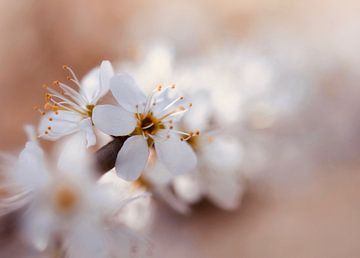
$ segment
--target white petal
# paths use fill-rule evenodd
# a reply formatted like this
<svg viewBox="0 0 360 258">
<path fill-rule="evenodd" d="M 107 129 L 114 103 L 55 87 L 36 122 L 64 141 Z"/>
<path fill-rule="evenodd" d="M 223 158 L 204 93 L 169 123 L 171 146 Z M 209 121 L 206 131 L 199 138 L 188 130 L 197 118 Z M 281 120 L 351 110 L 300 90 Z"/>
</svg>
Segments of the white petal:
<svg viewBox="0 0 360 258">
<path fill-rule="evenodd" d="M 39 135 L 44 138 L 50 140 L 56 140 L 64 136 L 75 132 L 79 130 L 79 124 L 83 117 L 79 114 L 75 112 L 65 111 L 58 111 L 58 115 L 55 114 L 55 112 L 49 112 L 41 118 L 40 123 L 38 129 Z M 44 133 L 47 132 L 47 134 Z"/>
<path fill-rule="evenodd" d="M 202 195 L 201 189 L 197 181 L 197 179 L 196 175 L 191 174 L 187 174 L 185 175 L 181 175 L 175 178 L 173 182 L 174 190 L 175 192 L 179 197 L 187 202 L 191 203 L 195 203 L 199 201 L 201 199 Z"/>
<path fill-rule="evenodd" d="M 201 151 L 204 162 L 208 163 L 213 168 L 219 170 L 223 170 L 227 171 L 234 170 L 238 170 L 241 164 L 243 157 L 243 148 L 240 142 L 235 139 L 231 137 L 226 137 L 218 135 L 215 135 L 212 142 L 209 142 L 205 134 L 203 138 L 201 135 L 199 139 L 200 141 Z"/>
<path fill-rule="evenodd" d="M 211 118 L 214 114 L 214 112 L 208 91 L 202 90 L 201 90 L 197 92 L 191 97 L 191 102 L 194 103 L 194 104 L 191 109 L 184 118 L 184 122 L 187 126 L 185 127 L 190 128 L 198 129 L 202 131 L 207 129 L 206 128 L 210 125 L 209 124 Z"/>
<path fill-rule="evenodd" d="M 70 229 L 64 243 L 66 248 L 69 258 L 104 258 L 109 257 L 108 250 L 106 242 L 106 233 L 103 227 L 94 221 L 84 219 L 78 221 L 75 226 Z"/>
<path fill-rule="evenodd" d="M 103 61 L 100 66 L 100 81 L 101 89 L 100 93 L 99 98 L 103 96 L 109 91 L 110 87 L 110 80 L 114 75 L 114 71 L 112 66 L 110 62 L 108 61 Z"/>
<path fill-rule="evenodd" d="M 176 197 L 170 189 L 169 187 L 165 186 L 158 186 L 158 187 L 154 189 L 154 195 L 155 195 L 160 198 L 166 203 L 173 209 L 177 212 L 186 215 L 190 214 L 191 210 L 188 203 L 181 199 Z"/>
<path fill-rule="evenodd" d="M 88 147 L 92 146 L 96 144 L 96 137 L 94 132 L 91 118 L 86 118 L 81 121 L 79 125 L 81 131 L 85 134 L 86 140 L 86 146 Z"/>
<path fill-rule="evenodd" d="M 81 81 L 80 85 L 81 85 L 80 93 L 85 97 L 89 104 L 94 104 L 96 103 L 95 98 L 99 95 L 101 91 L 100 78 L 100 71 L 99 67 L 95 67 L 86 74 Z"/>
<path fill-rule="evenodd" d="M 122 108 L 117 106 L 109 105 L 99 105 L 94 108 L 93 113 L 93 121 L 96 127 L 102 131 L 110 135 L 117 136 L 122 136 L 130 134 L 134 130 L 136 126 L 136 119 L 133 114 L 128 112 Z"/>
<path fill-rule="evenodd" d="M 58 155 L 58 161 L 57 165 L 60 171 L 68 173 L 74 173 L 85 170 L 85 166 L 89 166 L 88 161 L 88 156 L 86 145 L 86 135 L 81 132 L 79 132 L 66 139 L 66 140 L 61 142 L 57 145 L 58 147 L 57 151 Z M 88 170 L 87 173 L 91 173 Z"/>
<path fill-rule="evenodd" d="M 166 185 L 170 183 L 173 179 L 173 176 L 166 167 L 162 163 L 157 160 L 153 160 L 155 161 L 150 163 L 147 167 L 144 173 L 144 176 L 146 180 L 155 185 Z"/>
<path fill-rule="evenodd" d="M 23 151 L 20 153 L 13 176 L 15 180 L 19 185 L 27 190 L 38 190 L 44 186 L 47 182 L 49 178 L 49 174 L 45 163 L 44 152 L 36 142 L 28 141 Z"/>
<path fill-rule="evenodd" d="M 23 216 L 23 220 L 21 221 L 22 225 L 22 232 L 26 240 L 34 244 L 35 247 L 40 251 L 45 250 L 48 245 L 51 234 L 55 223 L 54 222 L 53 217 L 48 210 L 42 210 L 41 207 L 30 207 Z"/>
<path fill-rule="evenodd" d="M 186 142 L 181 140 L 175 135 L 171 135 L 169 139 L 163 140 L 155 140 L 155 146 L 156 152 L 160 161 L 165 165 L 170 172 L 177 175 L 185 173 L 190 172 L 194 169 L 197 163 L 197 159 L 195 154 L 193 150 L 190 145 Z"/>
<path fill-rule="evenodd" d="M 126 140 L 117 157 L 115 168 L 117 173 L 119 177 L 123 178 L 124 180 L 131 181 L 136 180 L 140 176 L 146 165 L 149 155 L 149 150 L 146 139 L 142 136 L 133 136 Z"/>
<path fill-rule="evenodd" d="M 137 109 L 136 107 L 138 104 L 140 108 L 143 102 L 145 104 L 146 98 L 143 92 L 141 91 L 132 77 L 126 74 L 120 74 L 114 76 L 110 81 L 110 87 L 113 95 L 117 101 L 122 107 L 130 112 L 136 113 Z"/>
<path fill-rule="evenodd" d="M 238 175 L 227 173 L 224 170 L 218 171 L 208 168 L 206 172 L 206 178 L 202 181 L 206 181 L 206 186 L 204 183 L 203 188 L 207 195 L 210 200 L 220 207 L 227 210 L 232 210 L 236 208 L 240 205 L 241 200 L 244 190 L 244 184 L 240 179 Z M 223 172 L 225 172 L 225 176 Z"/>
</svg>

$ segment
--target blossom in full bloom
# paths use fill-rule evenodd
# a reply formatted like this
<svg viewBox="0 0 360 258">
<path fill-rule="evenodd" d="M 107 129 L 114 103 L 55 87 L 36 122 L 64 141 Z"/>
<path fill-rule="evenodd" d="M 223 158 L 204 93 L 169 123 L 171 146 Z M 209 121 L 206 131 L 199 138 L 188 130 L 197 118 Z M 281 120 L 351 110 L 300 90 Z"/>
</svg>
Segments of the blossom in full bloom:
<svg viewBox="0 0 360 258">
<path fill-rule="evenodd" d="M 24 193 L 26 201 L 21 217 L 20 224 L 21 233 L 26 241 L 30 243 L 42 254 L 46 254 L 50 257 L 98 258 L 123 257 L 144 257 L 142 252 L 147 252 L 148 242 L 124 225 L 120 224 L 116 219 L 122 208 L 140 196 L 125 198 L 113 188 L 106 185 L 97 183 L 92 173 L 92 165 L 85 152 L 84 137 L 74 136 L 65 145 L 57 166 L 52 166 L 48 163 L 43 150 L 33 139 L 29 141 L 16 162 L 12 175 L 13 188 Z"/>
<path fill-rule="evenodd" d="M 192 171 L 196 164 L 196 156 L 189 144 L 184 139 L 198 133 L 186 133 L 174 130 L 175 126 L 178 121 L 192 104 L 184 104 L 184 98 L 181 96 L 172 96 L 175 85 L 163 88 L 159 86 L 147 97 L 139 88 L 133 78 L 125 74 L 114 75 L 110 82 L 110 88 L 113 95 L 119 104 L 119 106 L 109 105 L 99 105 L 94 108 L 93 115 L 93 121 L 96 127 L 108 134 L 114 136 L 129 136 L 118 154 L 115 166 L 117 174 L 124 179 L 130 181 L 137 179 L 140 176 L 146 165 L 149 157 L 151 147 L 155 148 L 157 157 L 167 168 L 173 174 L 181 174 Z M 179 136 L 183 133 L 183 137 Z"/>
<path fill-rule="evenodd" d="M 59 91 L 44 85 L 48 92 L 45 95 L 46 100 L 44 107 L 45 111 L 38 109 L 43 116 L 41 119 L 39 127 L 39 133 L 41 137 L 51 140 L 56 140 L 64 136 L 80 131 L 86 135 L 88 147 L 96 144 L 96 137 L 93 130 L 92 116 L 93 110 L 99 99 L 105 95 L 109 89 L 109 81 L 114 73 L 110 61 L 103 61 L 99 68 L 95 68 L 86 75 L 80 83 L 73 70 L 66 65 L 62 67 L 69 72 L 68 80 L 75 84 L 79 89 L 78 91 L 63 83 L 58 81 L 53 82 L 54 86 L 59 87 Z"/>
</svg>

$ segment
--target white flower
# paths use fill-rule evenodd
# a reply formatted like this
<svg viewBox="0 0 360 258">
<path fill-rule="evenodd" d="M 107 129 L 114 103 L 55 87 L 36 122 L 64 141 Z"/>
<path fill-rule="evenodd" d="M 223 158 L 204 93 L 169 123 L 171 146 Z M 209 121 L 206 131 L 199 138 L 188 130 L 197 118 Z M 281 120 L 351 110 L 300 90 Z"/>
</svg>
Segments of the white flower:
<svg viewBox="0 0 360 258">
<path fill-rule="evenodd" d="M 67 66 L 62 67 L 69 71 L 71 75 L 67 78 L 76 85 L 80 89 L 77 91 L 60 81 L 55 81 L 54 85 L 60 88 L 60 92 L 47 86 L 48 93 L 46 93 L 46 103 L 44 107 L 45 111 L 39 110 L 43 115 L 39 127 L 39 133 L 41 137 L 51 140 L 56 140 L 64 136 L 80 131 L 86 135 L 88 147 L 96 144 L 96 137 L 93 130 L 92 117 L 92 112 L 99 99 L 107 93 L 109 89 L 109 81 L 114 73 L 110 61 L 103 61 L 99 68 L 95 68 L 86 75 L 80 83 L 73 71 Z"/>
<path fill-rule="evenodd" d="M 218 206 L 224 209 L 235 209 L 240 203 L 244 187 L 244 181 L 240 169 L 243 154 L 242 145 L 234 138 L 226 135 L 225 128 L 220 126 L 218 131 L 213 128 L 217 126 L 218 120 L 211 111 L 212 107 L 209 97 L 206 91 L 198 91 L 193 97 L 198 104 L 187 117 L 183 120 L 183 127 L 191 127 L 195 126 L 201 130 L 202 134 L 195 137 L 191 137 L 188 141 L 196 152 L 198 159 L 198 164 L 195 173 L 187 175 L 181 175 L 173 179 L 172 184 L 173 184 L 176 195 L 189 204 L 196 203 L 204 197 L 208 198 Z"/>
<path fill-rule="evenodd" d="M 190 175 L 181 175 L 173 179 L 173 184 L 175 192 L 178 196 L 190 204 L 195 203 L 205 197 L 221 208 L 229 210 L 234 209 L 239 206 L 244 189 L 244 182 L 239 170 L 239 165 L 242 158 L 242 152 L 241 145 L 234 139 L 230 137 L 223 137 L 219 135 L 211 136 L 204 134 L 196 140 L 198 160 L 198 166 L 196 172 Z"/>
<path fill-rule="evenodd" d="M 39 251 L 47 253 L 52 257 L 58 252 L 65 253 L 66 257 L 78 258 L 143 257 L 138 254 L 147 242 L 116 221 L 116 216 L 127 203 L 138 197 L 129 198 L 125 199 L 118 195 L 115 189 L 106 185 L 98 184 L 92 174 L 91 165 L 84 152 L 78 152 L 79 148 L 84 148 L 84 138 L 75 136 L 65 145 L 64 152 L 60 160 L 60 169 L 57 169 L 46 162 L 44 152 L 35 141 L 29 141 L 19 157 L 13 175 L 18 189 L 27 194 L 27 204 L 26 209 L 21 218 L 21 227 L 24 238 L 35 246 Z"/>
<path fill-rule="evenodd" d="M 168 169 L 173 175 L 189 172 L 196 166 L 196 157 L 192 149 L 184 139 L 179 137 L 179 133 L 188 137 L 194 133 L 189 134 L 173 130 L 177 121 L 188 109 L 182 104 L 184 97 L 174 97 L 170 96 L 175 86 L 163 88 L 159 86 L 147 98 L 144 94 L 138 87 L 133 78 L 128 75 L 122 75 L 116 75 L 111 79 L 110 84 L 111 91 L 120 106 L 106 105 L 100 105 L 95 107 L 93 113 L 93 121 L 96 127 L 109 135 L 118 136 L 123 136 L 130 135 L 119 152 L 115 166 L 117 174 L 124 179 L 129 181 L 137 179 L 145 167 L 149 156 L 150 147 L 154 146 L 158 158 Z"/>
<path fill-rule="evenodd" d="M 119 221 L 133 229 L 138 230 L 145 231 L 149 229 L 152 224 L 154 216 L 154 209 L 153 202 L 152 198 L 142 198 L 138 200 L 130 203 L 124 207 L 118 217 Z M 122 195 L 126 198 L 130 198 L 135 195 L 141 195 L 145 193 L 148 189 L 143 187 L 139 187 L 132 182 L 125 181 L 116 175 L 115 169 L 113 169 L 108 172 L 102 176 L 99 182 L 103 184 L 106 184 L 117 189 L 118 194 Z"/>
</svg>

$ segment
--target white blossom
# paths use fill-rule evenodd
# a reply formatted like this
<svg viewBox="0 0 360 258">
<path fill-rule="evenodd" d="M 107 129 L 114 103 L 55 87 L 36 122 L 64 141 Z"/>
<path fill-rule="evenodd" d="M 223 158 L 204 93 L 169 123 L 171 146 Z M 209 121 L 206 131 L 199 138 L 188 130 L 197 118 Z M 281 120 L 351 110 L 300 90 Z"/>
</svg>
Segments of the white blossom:
<svg viewBox="0 0 360 258">
<path fill-rule="evenodd" d="M 110 88 L 113 95 L 119 104 L 119 106 L 107 105 L 99 105 L 94 108 L 93 115 L 93 119 L 95 126 L 107 134 L 115 136 L 130 136 L 125 142 L 118 154 L 115 167 L 118 175 L 122 178 L 129 181 L 137 179 L 141 174 L 147 163 L 151 147 L 154 146 L 158 158 L 174 175 L 189 172 L 196 166 L 196 157 L 192 149 L 184 139 L 191 136 L 190 134 L 174 130 L 174 126 L 188 108 L 184 103 L 184 97 L 171 96 L 174 86 L 165 87 L 159 86 L 147 97 L 138 87 L 133 78 L 126 74 L 114 75 L 110 82 Z M 180 138 L 179 134 L 186 135 Z M 191 103 L 187 105 L 190 107 Z"/>
<path fill-rule="evenodd" d="M 85 138 L 75 134 L 65 145 L 58 166 L 52 166 L 46 159 L 44 152 L 36 141 L 31 140 L 27 143 L 25 148 L 20 154 L 12 174 L 15 187 L 26 195 L 26 205 L 21 217 L 21 232 L 25 240 L 34 245 L 39 252 L 49 253 L 53 256 L 57 253 L 63 253 L 67 257 L 81 258 L 116 257 L 145 257 L 139 252 L 146 252 L 148 242 L 124 225 L 119 223 L 116 219 L 122 208 L 135 199 L 142 196 L 126 197 L 118 194 L 115 188 L 108 185 L 97 183 L 92 170 L 92 164 L 85 151 L 79 152 L 81 148 L 85 149 L 84 143 Z"/>
<path fill-rule="evenodd" d="M 54 86 L 59 87 L 59 91 L 46 86 L 47 91 L 46 96 L 46 103 L 44 106 L 45 111 L 39 110 L 43 115 L 40 122 L 39 129 L 40 136 L 49 140 L 56 140 L 62 137 L 79 131 L 85 134 L 87 139 L 86 145 L 89 146 L 96 144 L 96 137 L 93 129 L 92 116 L 93 110 L 100 98 L 104 96 L 109 91 L 109 81 L 113 74 L 113 69 L 109 61 L 103 61 L 99 67 L 93 69 L 85 76 L 81 82 L 78 79 L 72 69 L 67 66 L 63 66 L 64 69 L 69 71 L 70 75 L 67 79 L 73 83 L 79 88 L 78 91 L 63 83 L 58 81 L 53 82 Z"/>
</svg>

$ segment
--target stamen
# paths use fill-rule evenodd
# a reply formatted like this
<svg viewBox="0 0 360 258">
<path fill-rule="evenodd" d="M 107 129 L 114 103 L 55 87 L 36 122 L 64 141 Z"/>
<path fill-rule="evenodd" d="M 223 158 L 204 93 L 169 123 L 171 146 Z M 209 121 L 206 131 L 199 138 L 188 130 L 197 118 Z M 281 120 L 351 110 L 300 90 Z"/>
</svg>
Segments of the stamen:
<svg viewBox="0 0 360 258">
<path fill-rule="evenodd" d="M 167 110 L 168 109 L 174 105 L 178 102 L 184 99 L 184 98 L 185 97 L 181 96 L 179 97 L 174 100 L 163 109 L 163 111 Z"/>
<path fill-rule="evenodd" d="M 159 117 L 159 121 L 161 121 L 171 116 L 173 116 L 181 114 L 187 111 L 184 107 L 179 107 L 179 109 L 177 110 L 175 110 L 167 114 L 166 114 L 160 118 Z"/>
<path fill-rule="evenodd" d="M 35 105 L 33 109 L 36 111 L 38 111 L 41 115 L 45 115 L 47 113 L 38 107 L 36 106 Z"/>
<path fill-rule="evenodd" d="M 79 81 L 77 77 L 73 71 L 69 66 L 65 65 L 63 65 L 63 69 L 69 71 L 69 72 L 74 80 L 77 82 L 79 82 Z"/>
<path fill-rule="evenodd" d="M 141 128 L 144 129 L 144 130 L 149 128 L 153 126 L 155 124 L 153 123 L 150 124 L 144 127 Z"/>
</svg>

